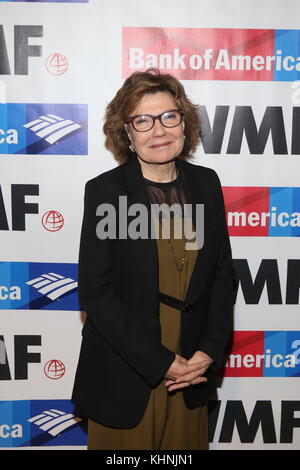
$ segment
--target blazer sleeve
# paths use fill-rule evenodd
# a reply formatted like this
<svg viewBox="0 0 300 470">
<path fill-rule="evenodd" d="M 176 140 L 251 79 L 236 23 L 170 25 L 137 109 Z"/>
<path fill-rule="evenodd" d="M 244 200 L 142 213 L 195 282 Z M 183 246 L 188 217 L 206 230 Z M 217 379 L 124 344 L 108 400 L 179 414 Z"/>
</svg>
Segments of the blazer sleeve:
<svg viewBox="0 0 300 470">
<path fill-rule="evenodd" d="M 208 311 L 207 320 L 199 343 L 198 348 L 210 356 L 214 361 L 212 369 L 216 369 L 222 366 L 226 345 L 233 329 L 233 315 L 234 293 L 235 279 L 230 242 L 228 234 L 222 189 L 219 179 L 216 173 L 212 170 L 213 180 L 211 183 L 210 194 L 216 193 L 215 207 L 216 209 L 216 227 L 218 239 L 218 250 L 217 257 L 211 289 Z"/>
<path fill-rule="evenodd" d="M 96 214 L 96 209 L 100 203 L 113 203 L 116 199 L 116 189 L 113 185 L 99 182 L 95 183 L 91 180 L 86 183 L 84 201 L 84 211 L 81 234 L 79 255 L 78 282 L 79 301 L 81 306 L 86 312 L 88 317 L 100 334 L 111 346 L 134 370 L 140 374 L 150 387 L 156 385 L 158 381 L 162 379 L 175 358 L 175 354 L 160 343 L 160 328 L 159 323 L 128 308 L 114 291 L 112 282 L 117 240 L 112 238 L 98 239 L 96 232 L 96 226 L 100 219 Z"/>
</svg>

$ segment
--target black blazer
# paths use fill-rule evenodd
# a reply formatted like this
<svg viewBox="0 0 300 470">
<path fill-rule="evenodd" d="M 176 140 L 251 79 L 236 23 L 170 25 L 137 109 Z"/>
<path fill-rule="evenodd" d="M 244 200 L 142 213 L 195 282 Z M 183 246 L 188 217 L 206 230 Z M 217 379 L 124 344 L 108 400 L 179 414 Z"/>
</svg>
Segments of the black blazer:
<svg viewBox="0 0 300 470">
<path fill-rule="evenodd" d="M 103 203 L 110 203 L 118 210 L 119 196 L 127 196 L 127 204 L 142 203 L 146 205 L 150 218 L 150 204 L 140 165 L 135 156 L 126 163 L 106 172 L 87 182 L 85 190 L 85 198 L 79 257 L 79 302 L 88 315 L 82 331 L 83 337 L 72 397 L 78 413 L 104 425 L 121 428 L 135 427 L 143 417 L 152 388 L 156 387 L 164 377 L 175 357 L 175 353 L 161 344 L 158 295 L 159 289 L 157 244 L 155 239 L 97 239 L 96 226 L 100 219 L 96 214 L 96 208 Z M 230 245 L 227 231 L 222 191 L 218 177 L 213 170 L 176 159 L 176 166 L 180 173 L 187 202 L 191 204 L 204 204 L 204 246 L 199 250 L 185 302 L 192 306 L 192 311 L 182 312 L 181 354 L 188 360 L 197 349 L 203 351 L 214 359 L 214 364 L 207 372 L 208 382 L 183 389 L 184 402 L 191 409 L 205 403 L 217 388 L 213 369 L 222 365 L 225 346 L 232 329 L 233 287 L 233 271 Z M 195 210 L 193 210 L 193 221 L 195 225 Z"/>
</svg>

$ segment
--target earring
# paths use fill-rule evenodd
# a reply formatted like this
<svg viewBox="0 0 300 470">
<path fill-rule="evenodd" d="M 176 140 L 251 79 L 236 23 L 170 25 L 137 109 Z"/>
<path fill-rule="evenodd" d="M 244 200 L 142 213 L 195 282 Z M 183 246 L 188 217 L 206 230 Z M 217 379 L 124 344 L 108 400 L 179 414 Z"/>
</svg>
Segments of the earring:
<svg viewBox="0 0 300 470">
<path fill-rule="evenodd" d="M 135 150 L 132 144 L 131 145 L 130 143 L 129 148 L 133 153 Z"/>
</svg>

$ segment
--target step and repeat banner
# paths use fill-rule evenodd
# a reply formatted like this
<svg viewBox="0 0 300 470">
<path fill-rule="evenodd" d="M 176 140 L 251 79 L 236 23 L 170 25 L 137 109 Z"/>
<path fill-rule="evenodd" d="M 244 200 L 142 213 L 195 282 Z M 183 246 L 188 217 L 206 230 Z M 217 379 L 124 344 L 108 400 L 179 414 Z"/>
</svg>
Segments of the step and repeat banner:
<svg viewBox="0 0 300 470">
<path fill-rule="evenodd" d="M 77 298 L 77 266 L 85 182 L 91 178 L 118 165 L 112 155 L 105 149 L 102 128 L 105 107 L 129 74 L 152 66 L 173 74 L 181 80 L 189 96 L 200 107 L 202 144 L 190 162 L 216 169 L 222 182 L 238 286 L 235 304 L 234 331 L 223 370 L 218 373 L 218 393 L 209 403 L 210 449 L 300 449 L 300 331 L 299 314 L 300 260 L 300 33 L 299 25 L 300 6 L 298 1 L 256 0 L 250 1 L 155 0 L 141 3 L 137 0 L 43 0 L 34 1 L 0 1 L 0 240 L 0 448 L 64 449 L 86 449 L 86 422 L 77 416 L 70 400 L 81 340 L 81 329 L 85 319 Z"/>
</svg>

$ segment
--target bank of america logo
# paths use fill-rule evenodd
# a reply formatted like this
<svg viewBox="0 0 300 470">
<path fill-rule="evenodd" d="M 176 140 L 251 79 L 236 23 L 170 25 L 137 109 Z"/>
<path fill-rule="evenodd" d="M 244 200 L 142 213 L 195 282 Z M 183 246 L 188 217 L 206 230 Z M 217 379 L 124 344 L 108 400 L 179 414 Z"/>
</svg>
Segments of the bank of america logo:
<svg viewBox="0 0 300 470">
<path fill-rule="evenodd" d="M 300 237 L 300 187 L 223 187 L 223 192 L 224 196 L 228 227 L 230 236 L 258 236 L 281 237 Z"/>
<path fill-rule="evenodd" d="M 27 310 L 47 310 L 76 311 L 80 310 L 77 291 L 78 285 L 78 263 L 9 262 L 2 262 L 0 265 L 0 310 L 10 310 L 14 309 Z M 0 435 L 1 433 L 1 421 L 0 423 Z"/>
<path fill-rule="evenodd" d="M 80 124 L 76 123 L 69 119 L 64 119 L 61 117 L 50 113 L 50 114 L 40 116 L 36 119 L 23 125 L 26 129 L 29 129 L 33 132 L 39 137 L 45 140 L 52 145 L 58 141 L 62 138 L 75 131 L 82 127 Z"/>
<path fill-rule="evenodd" d="M 54 103 L 0 103 L 0 154 L 42 155 L 88 155 L 88 108 L 87 104 Z"/>
<path fill-rule="evenodd" d="M 69 413 L 66 413 L 56 409 L 50 409 L 43 412 L 27 420 L 34 424 L 44 431 L 45 431 L 53 436 L 57 436 L 63 431 L 79 423 L 82 419 L 77 417 L 73 414 Z"/>
<path fill-rule="evenodd" d="M 38 290 L 39 293 L 46 296 L 51 300 L 55 300 L 64 294 L 78 287 L 78 283 L 73 279 L 69 277 L 65 277 L 56 273 L 51 272 L 46 274 L 43 274 L 38 277 L 26 282 L 29 285 Z"/>
</svg>

